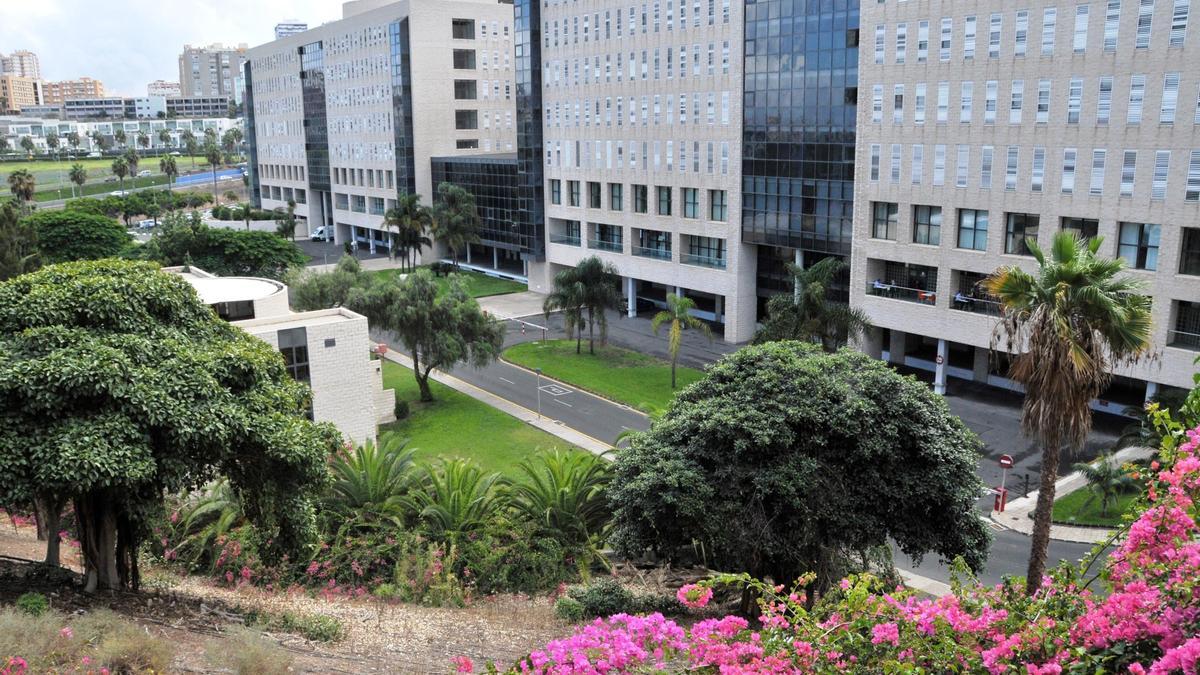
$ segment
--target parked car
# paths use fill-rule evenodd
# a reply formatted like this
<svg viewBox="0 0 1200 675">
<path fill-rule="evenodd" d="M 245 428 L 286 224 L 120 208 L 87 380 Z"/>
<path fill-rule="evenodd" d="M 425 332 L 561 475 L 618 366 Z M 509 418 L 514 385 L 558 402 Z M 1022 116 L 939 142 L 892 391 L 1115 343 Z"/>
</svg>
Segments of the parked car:
<svg viewBox="0 0 1200 675">
<path fill-rule="evenodd" d="M 116 190 L 118 191 L 113 191 L 109 193 L 111 196 L 122 197 L 131 193 L 128 191 Z"/>
<path fill-rule="evenodd" d="M 138 229 L 150 229 L 155 228 L 156 224 L 155 220 L 151 219 L 146 219 L 141 221 L 137 224 Z"/>
<path fill-rule="evenodd" d="M 310 241 L 322 241 L 326 239 L 326 232 L 327 228 L 324 226 L 320 226 L 313 231 L 310 236 Z"/>
<path fill-rule="evenodd" d="M 105 184 L 106 183 L 114 183 L 118 181 L 118 178 L 115 176 L 109 176 L 104 179 Z"/>
<path fill-rule="evenodd" d="M 87 154 L 86 157 L 91 158 L 98 158 L 102 157 L 102 153 L 98 151 L 92 151 Z"/>
<path fill-rule="evenodd" d="M 151 175 L 151 171 L 149 169 L 140 170 L 137 174 L 138 177 L 147 177 Z"/>
</svg>

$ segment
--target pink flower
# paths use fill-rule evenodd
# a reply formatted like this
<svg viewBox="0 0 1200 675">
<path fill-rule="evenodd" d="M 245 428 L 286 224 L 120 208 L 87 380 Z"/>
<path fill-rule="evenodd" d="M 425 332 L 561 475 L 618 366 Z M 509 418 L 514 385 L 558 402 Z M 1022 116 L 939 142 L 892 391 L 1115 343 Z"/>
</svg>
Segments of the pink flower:
<svg viewBox="0 0 1200 675">
<path fill-rule="evenodd" d="M 873 626 L 872 631 L 872 644 L 877 644 L 888 643 L 894 646 L 899 646 L 899 626 L 895 623 L 883 623 Z"/>
<path fill-rule="evenodd" d="M 71 639 L 73 636 L 73 630 L 68 626 L 64 626 L 60 631 L 60 636 L 66 639 Z"/>
<path fill-rule="evenodd" d="M 702 608 L 706 606 L 712 598 L 713 592 L 711 588 L 701 586 L 697 584 L 687 584 L 678 589 L 676 596 L 679 602 L 688 607 L 695 608 Z"/>
<path fill-rule="evenodd" d="M 450 661 L 455 665 L 457 673 L 474 673 L 474 666 L 472 660 L 465 656 L 457 656 Z"/>
</svg>

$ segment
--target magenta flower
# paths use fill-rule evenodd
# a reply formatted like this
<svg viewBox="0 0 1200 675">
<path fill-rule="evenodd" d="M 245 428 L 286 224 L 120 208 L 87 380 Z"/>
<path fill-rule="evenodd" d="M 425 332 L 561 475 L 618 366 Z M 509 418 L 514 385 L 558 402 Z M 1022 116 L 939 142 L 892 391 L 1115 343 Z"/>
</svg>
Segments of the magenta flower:
<svg viewBox="0 0 1200 675">
<path fill-rule="evenodd" d="M 702 608 L 706 606 L 712 598 L 713 592 L 711 588 L 706 587 L 695 584 L 687 584 L 678 589 L 676 596 L 679 602 L 688 607 L 695 608 Z"/>
</svg>

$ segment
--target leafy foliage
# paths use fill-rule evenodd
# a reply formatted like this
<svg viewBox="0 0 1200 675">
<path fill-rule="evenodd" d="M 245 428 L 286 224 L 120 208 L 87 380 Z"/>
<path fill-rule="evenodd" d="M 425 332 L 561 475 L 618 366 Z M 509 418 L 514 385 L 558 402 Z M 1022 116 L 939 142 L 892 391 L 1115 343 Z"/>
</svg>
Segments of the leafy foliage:
<svg viewBox="0 0 1200 675">
<path fill-rule="evenodd" d="M 334 529 L 404 525 L 403 500 L 414 483 L 413 451 L 404 449 L 404 441 L 394 436 L 386 439 L 382 445 L 367 443 L 338 453 L 330 462 L 332 482 L 322 502 L 329 522 L 338 524 Z"/>
<path fill-rule="evenodd" d="M 191 264 L 218 276 L 244 276 L 263 277 L 282 280 L 293 270 L 304 265 L 309 259 L 293 242 L 284 240 L 274 233 L 209 227 L 203 223 L 197 214 L 187 217 L 176 213 L 164 218 L 161 231 L 141 249 L 141 257 L 169 266 Z"/>
<path fill-rule="evenodd" d="M 851 554 L 892 541 L 914 558 L 931 551 L 946 559 L 962 555 L 975 570 L 983 566 L 989 538 L 973 507 L 982 486 L 975 472 L 980 442 L 925 385 L 859 353 L 846 350 L 830 355 L 805 342 L 777 342 L 743 349 L 711 366 L 704 378 L 680 392 L 666 414 L 616 456 L 610 496 L 614 510 L 613 542 L 618 551 L 632 556 L 649 549 L 674 559 L 686 556 L 696 541 L 714 567 L 744 570 L 784 582 L 810 570 L 818 575 L 818 590 L 824 590 Z"/>
<path fill-rule="evenodd" d="M 607 340 L 607 310 L 618 308 L 621 298 L 619 273 L 611 263 L 605 263 L 595 256 L 591 256 L 579 262 L 575 267 L 565 269 L 555 276 L 553 289 L 544 302 L 543 310 L 547 316 L 554 311 L 563 311 L 565 326 L 569 335 L 573 328 L 577 333 L 577 350 L 585 327 L 589 333 L 589 353 L 594 353 L 595 339 L 595 329 L 599 327 L 601 344 Z"/>
<path fill-rule="evenodd" d="M 309 311 L 346 305 L 351 289 L 359 285 L 367 283 L 367 277 L 362 271 L 361 265 L 354 256 L 342 256 L 332 272 L 320 272 L 308 270 L 294 273 L 288 281 L 290 303 L 298 311 Z"/>
<path fill-rule="evenodd" d="M 658 613 L 662 615 L 681 615 L 685 609 L 676 599 L 668 596 L 648 593 L 635 593 L 613 578 L 601 578 L 584 585 L 568 587 L 567 594 L 555 602 L 555 612 L 560 618 L 573 622 L 619 614 L 631 614 Z"/>
<path fill-rule="evenodd" d="M 36 230 L 29 222 L 20 220 L 18 212 L 12 203 L 0 204 L 0 281 L 32 271 L 39 266 L 39 261 Z"/>
<path fill-rule="evenodd" d="M 36 231 L 40 258 L 48 264 L 81 260 L 93 260 L 117 256 L 129 245 L 130 238 L 120 223 L 108 217 L 90 214 L 74 210 L 49 210 L 38 212 L 26 218 L 24 222 Z"/>
<path fill-rule="evenodd" d="M 671 386 L 673 390 L 676 385 L 676 371 L 679 351 L 681 347 L 683 332 L 688 329 L 699 330 L 711 341 L 713 335 L 707 325 L 695 317 L 691 313 L 695 306 L 694 301 L 689 298 L 668 293 L 667 300 L 668 310 L 661 311 L 654 316 L 651 323 L 652 331 L 657 335 L 659 330 L 664 323 L 669 325 L 668 336 L 668 350 L 671 362 Z"/>
<path fill-rule="evenodd" d="M 846 262 L 830 256 L 806 269 L 789 264 L 786 269 L 792 275 L 795 291 L 790 295 L 780 294 L 770 299 L 767 306 L 768 318 L 755 336 L 755 343 L 783 340 L 811 341 L 821 345 L 827 352 L 833 352 L 860 336 L 871 326 L 868 316 L 862 311 L 843 303 L 831 302 L 828 297 L 830 289 L 847 266 Z"/>
<path fill-rule="evenodd" d="M 1135 481 L 1121 465 L 1109 454 L 1103 454 L 1093 463 L 1082 462 L 1074 465 L 1075 470 L 1080 472 L 1085 478 L 1087 482 L 1087 488 L 1092 494 L 1086 503 L 1090 503 L 1092 499 L 1099 499 L 1101 503 L 1101 515 L 1106 517 L 1109 503 L 1122 493 L 1133 490 L 1137 485 Z"/>
<path fill-rule="evenodd" d="M 446 182 L 437 185 L 437 202 L 434 207 L 431 229 L 435 238 L 450 250 L 456 265 L 458 254 L 465 250 L 469 245 L 480 241 L 479 232 L 481 220 L 477 212 L 474 196 L 462 187 Z"/>
</svg>

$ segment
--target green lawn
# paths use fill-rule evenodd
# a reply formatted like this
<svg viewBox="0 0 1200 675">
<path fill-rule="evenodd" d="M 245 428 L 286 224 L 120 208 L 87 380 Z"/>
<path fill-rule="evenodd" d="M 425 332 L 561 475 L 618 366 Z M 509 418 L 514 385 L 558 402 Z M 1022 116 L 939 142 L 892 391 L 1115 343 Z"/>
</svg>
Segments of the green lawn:
<svg viewBox="0 0 1200 675">
<path fill-rule="evenodd" d="M 544 374 L 550 377 L 646 412 L 665 410 L 675 392 L 670 388 L 670 363 L 657 358 L 614 346 L 597 346 L 595 355 L 589 355 L 585 339 L 582 354 L 576 354 L 575 340 L 552 340 L 544 342 L 531 342 L 515 345 L 504 352 L 503 357 L 507 360 L 530 369 L 541 368 Z M 681 366 L 677 369 L 677 390 L 703 377 L 703 371 Z"/>
<path fill-rule="evenodd" d="M 84 158 L 72 159 L 64 155 L 63 159 L 57 162 L 51 159 L 41 159 L 30 161 L 21 160 L 0 162 L 0 173 L 7 174 L 19 169 L 24 169 L 36 174 L 41 173 L 52 173 L 56 175 L 60 167 L 65 172 L 75 163 L 81 164 L 88 170 L 90 175 L 105 175 L 109 174 L 114 157 L 96 158 Z M 157 169 L 160 157 L 156 156 L 143 156 L 139 164 L 139 170 L 145 168 L 152 168 Z M 182 172 L 191 170 L 193 160 L 185 155 L 175 157 L 178 169 Z M 203 156 L 195 156 L 196 169 L 201 169 L 208 166 L 207 161 Z"/>
<path fill-rule="evenodd" d="M 493 277 L 483 274 L 464 270 L 458 273 L 467 279 L 468 293 L 475 298 L 508 294 L 526 291 L 527 285 L 519 282 Z M 394 269 L 372 271 L 371 274 L 387 277 L 395 277 L 405 273 L 400 270 Z M 447 277 L 436 277 L 435 280 L 441 290 L 448 288 L 449 282 Z"/>
<path fill-rule="evenodd" d="M 1101 516 L 1101 505 L 1098 497 L 1093 498 L 1091 492 L 1083 487 L 1056 500 L 1052 513 L 1052 522 L 1069 525 L 1087 525 L 1113 527 L 1120 526 L 1122 516 L 1133 504 L 1139 495 L 1133 492 L 1121 495 L 1108 505 L 1108 516 Z M 1090 497 L 1092 502 L 1087 503 Z"/>
<path fill-rule="evenodd" d="M 416 449 L 417 459 L 431 461 L 440 458 L 462 458 L 474 461 L 487 471 L 515 478 L 517 465 L 525 457 L 539 450 L 574 449 L 569 444 L 488 405 L 436 382 L 430 382 L 435 401 L 431 403 L 421 403 L 417 386 L 411 370 L 393 362 L 385 361 L 383 371 L 384 387 L 394 389 L 398 400 L 409 401 L 411 413 L 407 419 L 381 427 L 381 435 L 396 434 L 409 440 L 407 447 Z"/>
</svg>

